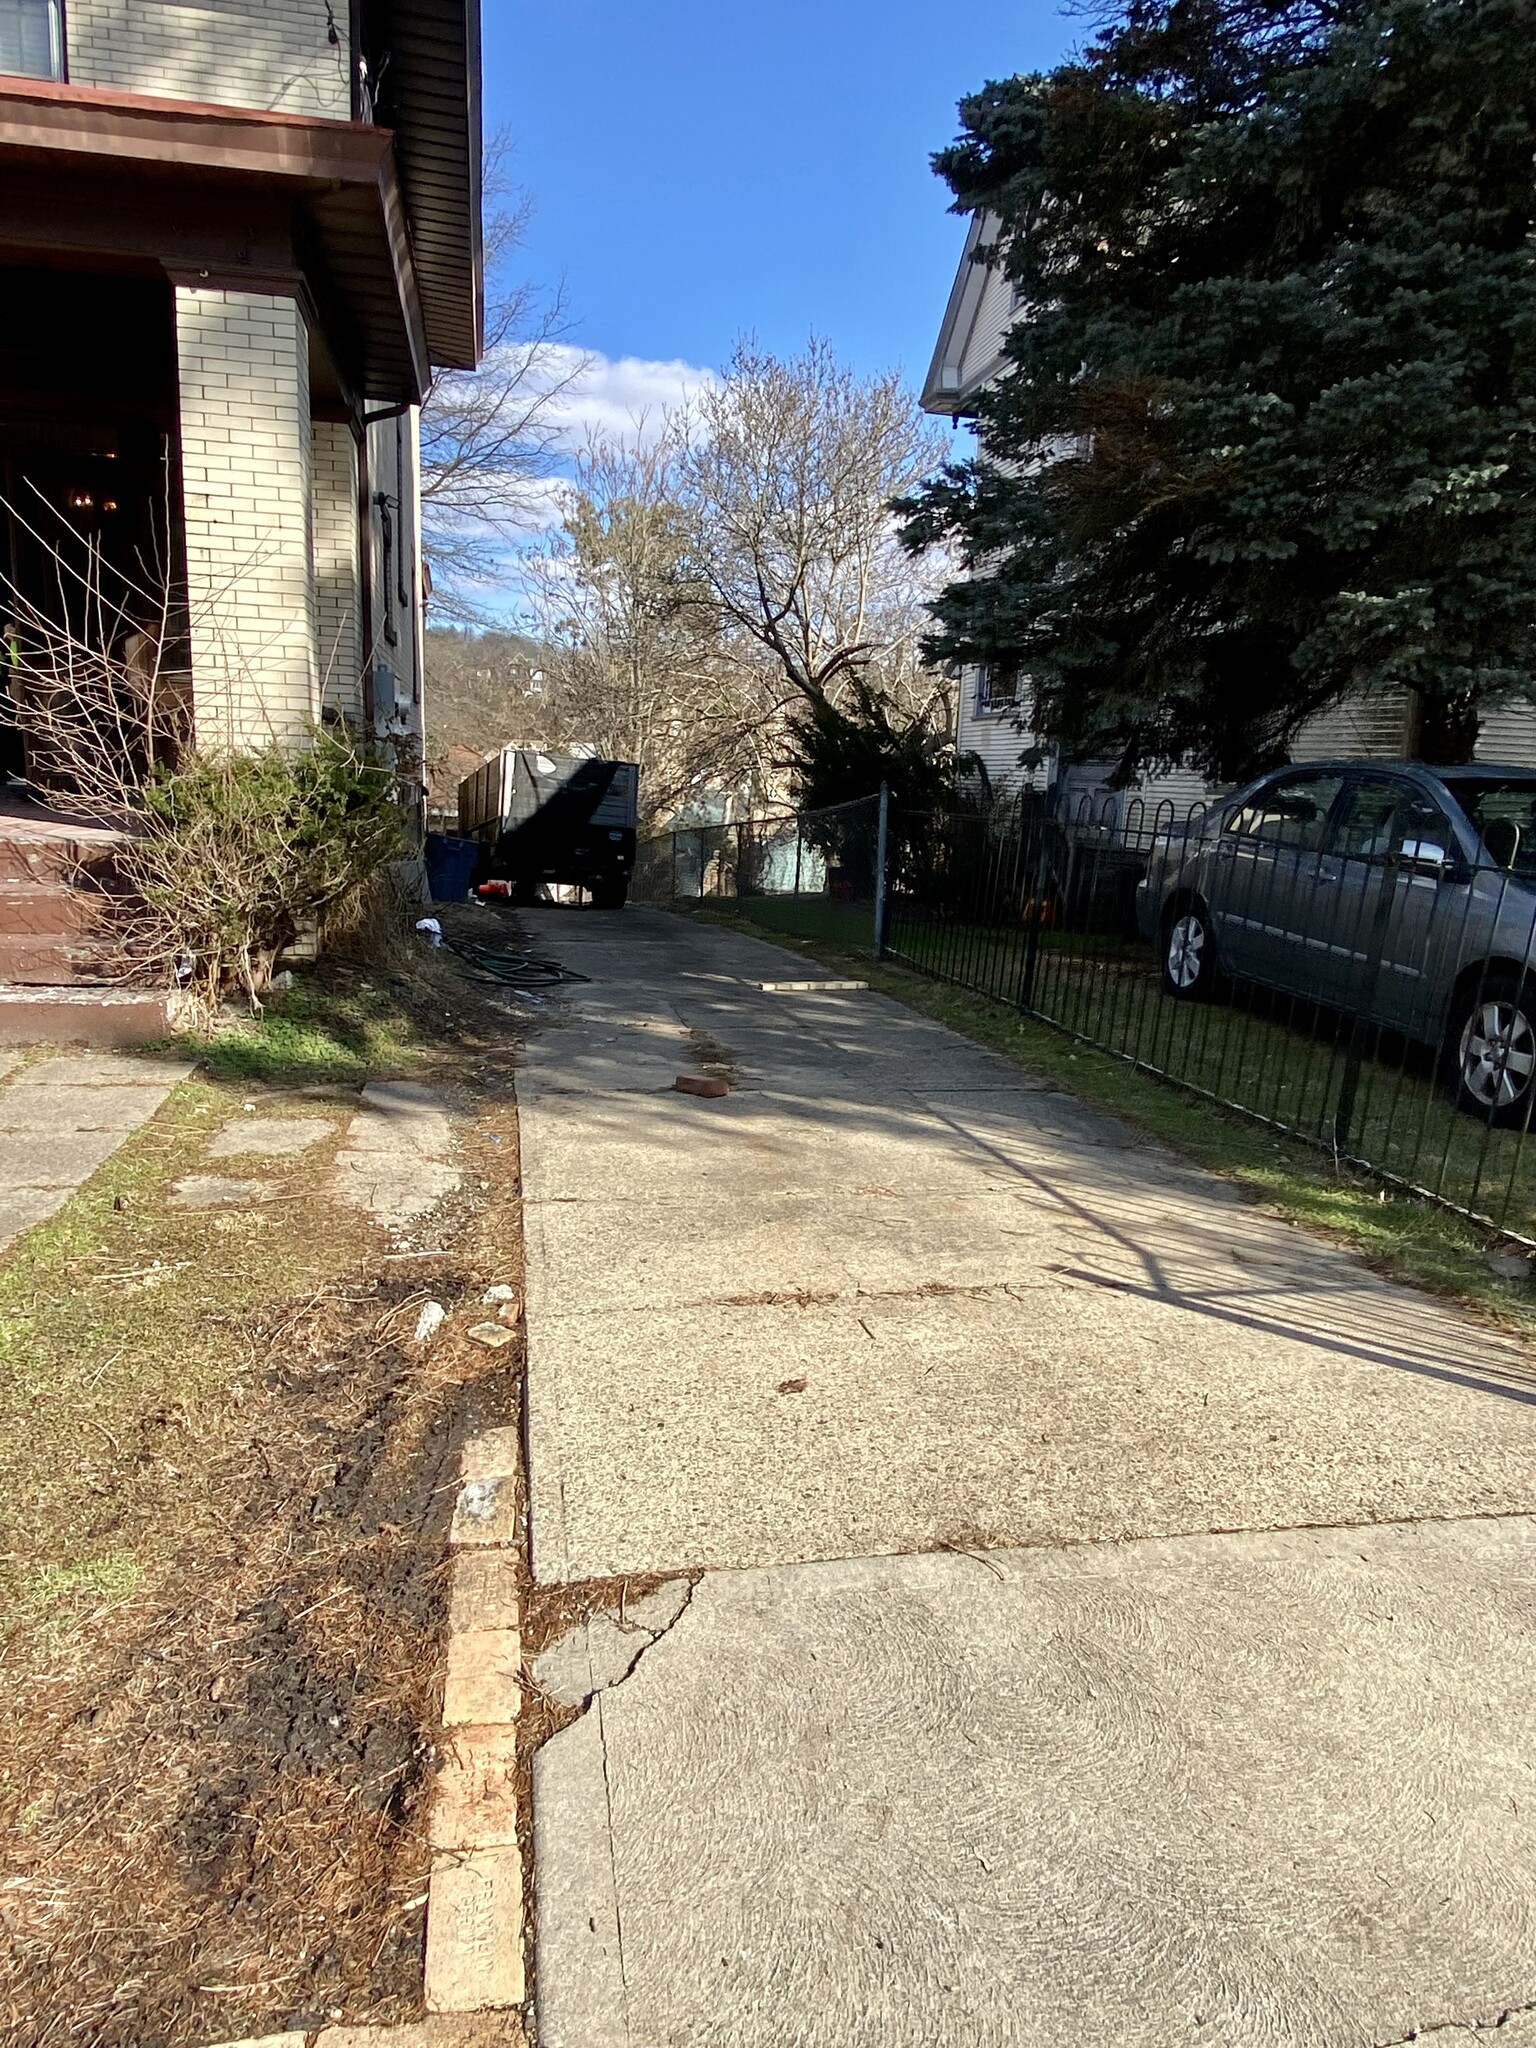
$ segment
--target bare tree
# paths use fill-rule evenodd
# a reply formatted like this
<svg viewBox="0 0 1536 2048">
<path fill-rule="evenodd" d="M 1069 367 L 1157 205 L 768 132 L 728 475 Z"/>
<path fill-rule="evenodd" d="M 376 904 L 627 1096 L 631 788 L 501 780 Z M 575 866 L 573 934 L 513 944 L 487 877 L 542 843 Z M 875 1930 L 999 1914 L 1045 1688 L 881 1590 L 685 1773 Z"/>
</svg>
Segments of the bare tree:
<svg viewBox="0 0 1536 2048">
<path fill-rule="evenodd" d="M 641 797 L 648 821 L 669 817 L 704 794 L 749 799 L 771 764 L 761 738 L 764 708 L 754 678 L 724 653 L 718 603 L 691 560 L 689 518 L 679 496 L 686 454 L 677 421 L 652 435 L 642 420 L 626 440 L 594 439 L 579 461 L 559 540 L 533 568 L 536 604 L 547 648 L 549 687 L 543 722 L 549 743 L 587 742 L 607 757 L 636 760 L 641 766 Z"/>
<path fill-rule="evenodd" d="M 481 366 L 473 372 L 447 372 L 436 377 L 421 420 L 421 490 L 424 551 L 432 570 L 434 611 L 440 617 L 473 623 L 482 616 L 472 589 L 493 579 L 507 541 L 537 525 L 548 507 L 548 485 L 560 467 L 560 400 L 589 367 L 589 359 L 571 346 L 562 295 L 547 298 L 514 271 L 530 210 L 526 199 L 510 190 L 505 177 L 506 137 L 496 137 L 486 151 L 486 190 L 507 200 L 485 222 L 486 334 Z"/>
<path fill-rule="evenodd" d="M 928 714 L 947 684 L 922 664 L 917 648 L 934 579 L 899 548 L 889 507 L 938 464 L 942 444 L 896 373 L 861 379 L 838 363 L 828 343 L 813 338 L 802 356 L 786 361 L 741 342 L 720 382 L 695 400 L 680 468 L 692 559 L 719 607 L 729 643 L 774 679 L 783 701 L 833 705 L 857 677 L 907 715 Z"/>
</svg>

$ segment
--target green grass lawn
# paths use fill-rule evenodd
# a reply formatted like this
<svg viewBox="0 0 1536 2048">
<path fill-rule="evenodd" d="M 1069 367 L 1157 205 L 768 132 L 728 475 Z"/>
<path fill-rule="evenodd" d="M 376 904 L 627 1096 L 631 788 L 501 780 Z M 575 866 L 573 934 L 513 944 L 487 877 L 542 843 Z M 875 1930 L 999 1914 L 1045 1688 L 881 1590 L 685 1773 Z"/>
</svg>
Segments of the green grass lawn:
<svg viewBox="0 0 1536 2048">
<path fill-rule="evenodd" d="M 1167 996 L 1149 949 L 1115 938 L 1042 932 L 1032 993 L 1034 1014 L 1068 1034 L 1332 1150 L 1351 1049 L 1352 1020 L 1289 997 L 1250 988 L 1231 988 L 1213 1002 L 1185 1003 Z M 1367 1031 L 1358 1046 L 1359 1070 L 1344 1148 L 1348 1156 L 1525 1237 L 1536 1238 L 1536 1145 L 1519 1132 L 1496 1130 L 1457 1110 L 1431 1052 L 1388 1034 Z M 891 935 L 897 956 L 914 967 L 1015 1007 L 1026 973 L 1026 935 L 1015 928 L 944 927 L 897 915 Z"/>
<path fill-rule="evenodd" d="M 846 947 L 852 951 L 871 949 L 873 933 L 873 905 L 868 902 L 843 902 L 822 894 L 748 896 L 740 900 L 740 910 L 750 921 L 768 931 Z"/>
</svg>

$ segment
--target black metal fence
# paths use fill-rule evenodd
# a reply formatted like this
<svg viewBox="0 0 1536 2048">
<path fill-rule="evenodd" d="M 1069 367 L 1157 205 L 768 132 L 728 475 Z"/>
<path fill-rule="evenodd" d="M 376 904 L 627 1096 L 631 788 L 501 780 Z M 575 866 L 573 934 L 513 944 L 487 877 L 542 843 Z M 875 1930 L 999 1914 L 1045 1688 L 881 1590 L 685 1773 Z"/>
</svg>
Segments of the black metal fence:
<svg viewBox="0 0 1536 2048">
<path fill-rule="evenodd" d="M 892 818 L 882 877 L 878 803 L 668 834 L 644 847 L 634 893 L 642 900 L 687 904 L 727 897 L 764 928 L 881 952 L 925 973 L 983 994 L 1162 1078 L 1321 1148 L 1337 1160 L 1453 1208 L 1523 1243 L 1536 1245 L 1536 1149 L 1527 1144 L 1536 1090 L 1536 922 L 1536 824 L 1530 792 L 1512 794 L 1507 818 L 1494 795 L 1479 834 L 1388 774 L 1350 781 L 1321 772 L 1294 780 L 1263 805 L 1175 808 L 1113 794 L 1084 799 L 1065 812 L 1041 799 L 917 820 Z"/>
<path fill-rule="evenodd" d="M 931 821 L 904 873 L 893 877 L 885 950 L 916 968 L 999 1000 L 1163 1078 L 1323 1148 L 1336 1158 L 1454 1208 L 1523 1242 L 1536 1242 L 1536 1160 L 1527 1144 L 1536 1080 L 1536 858 L 1521 858 L 1519 830 L 1485 828 L 1500 858 L 1407 784 L 1382 775 L 1350 785 L 1323 773 L 1247 809 L 1200 805 L 1183 812 L 1116 797 L 1083 801 L 1064 816 L 1036 803 L 991 816 L 963 813 Z"/>
</svg>

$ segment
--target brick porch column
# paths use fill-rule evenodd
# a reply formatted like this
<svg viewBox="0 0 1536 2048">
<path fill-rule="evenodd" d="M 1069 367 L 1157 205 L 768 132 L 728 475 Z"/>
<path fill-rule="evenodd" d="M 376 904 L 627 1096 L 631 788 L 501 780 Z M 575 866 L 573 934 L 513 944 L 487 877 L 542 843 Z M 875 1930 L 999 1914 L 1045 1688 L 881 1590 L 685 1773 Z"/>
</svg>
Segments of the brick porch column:
<svg viewBox="0 0 1536 2048">
<path fill-rule="evenodd" d="M 296 301 L 280 295 L 176 287 L 176 304 L 185 539 L 192 649 L 193 696 L 200 743 L 246 747 L 298 742 L 320 713 L 313 536 L 312 461 L 307 329 Z"/>
<path fill-rule="evenodd" d="M 357 453 L 351 428 L 344 422 L 315 420 L 312 431 L 313 512 L 318 663 L 323 703 L 359 725 L 362 721 L 361 634 Z"/>
</svg>

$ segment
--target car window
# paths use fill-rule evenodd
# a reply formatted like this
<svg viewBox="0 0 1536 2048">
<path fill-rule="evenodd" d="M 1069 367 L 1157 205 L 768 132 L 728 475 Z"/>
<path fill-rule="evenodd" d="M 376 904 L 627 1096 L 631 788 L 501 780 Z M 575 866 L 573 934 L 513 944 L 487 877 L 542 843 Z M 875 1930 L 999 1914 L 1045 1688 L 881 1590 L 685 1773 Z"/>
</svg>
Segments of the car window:
<svg viewBox="0 0 1536 2048">
<path fill-rule="evenodd" d="M 1490 779 L 1459 779 L 1452 785 L 1454 794 L 1474 826 L 1492 863 L 1527 878 L 1536 875 L 1536 785 L 1527 780 Z"/>
<path fill-rule="evenodd" d="M 1349 857 L 1380 858 L 1401 850 L 1407 842 L 1429 842 L 1451 854 L 1456 844 L 1447 817 L 1433 799 L 1409 782 L 1385 777 L 1371 777 L 1358 782 L 1348 795 L 1330 834 L 1329 851 Z"/>
<path fill-rule="evenodd" d="M 1344 781 L 1339 774 L 1303 773 L 1276 781 L 1256 793 L 1226 821 L 1225 832 L 1291 848 L 1312 849 L 1320 848 L 1329 813 Z"/>
<path fill-rule="evenodd" d="M 1377 859 L 1425 845 L 1436 846 L 1449 855 L 1456 851 L 1456 836 L 1443 808 L 1430 796 L 1409 782 L 1372 776 L 1353 787 L 1335 821 L 1329 844 L 1331 853 Z"/>
</svg>

